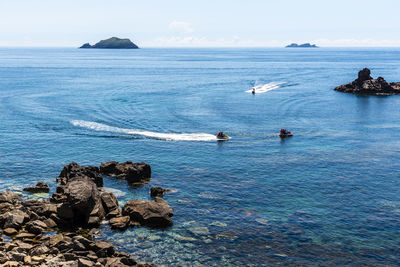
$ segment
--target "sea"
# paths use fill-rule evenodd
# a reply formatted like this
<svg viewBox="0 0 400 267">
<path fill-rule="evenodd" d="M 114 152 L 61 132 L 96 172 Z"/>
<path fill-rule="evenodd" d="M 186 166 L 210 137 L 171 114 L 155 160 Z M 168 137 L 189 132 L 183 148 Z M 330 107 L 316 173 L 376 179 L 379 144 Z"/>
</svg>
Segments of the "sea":
<svg viewBox="0 0 400 267">
<path fill-rule="evenodd" d="M 117 195 L 120 206 L 132 199 L 150 199 L 149 191 L 154 185 L 172 190 L 163 197 L 174 210 L 173 226 L 165 229 L 134 227 L 121 232 L 111 230 L 107 223 L 101 225 L 99 239 L 110 241 L 120 250 L 131 254 L 135 259 L 165 266 L 400 266 L 400 96 L 360 96 L 333 91 L 336 86 L 353 81 L 361 68 L 369 67 L 373 77 L 383 76 L 387 81 L 400 81 L 400 48 L 317 48 L 313 49 L 263 48 L 146 48 L 135 50 L 116 50 L 61 48 L 0 48 L 0 190 L 12 190 L 23 193 L 22 188 L 44 180 L 54 193 L 57 178 L 64 165 L 74 161 L 82 165 L 96 165 L 108 161 L 148 162 L 153 170 L 151 180 L 141 185 L 129 185 L 126 181 L 104 176 L 105 189 Z M 294 137 L 282 139 L 277 136 L 281 128 L 293 131 Z M 218 141 L 215 136 L 220 130 L 229 135 L 229 141 Z M 24 197 L 46 199 L 50 195 L 41 193 Z M 250 94 L 254 86 L 257 93 Z"/>
</svg>

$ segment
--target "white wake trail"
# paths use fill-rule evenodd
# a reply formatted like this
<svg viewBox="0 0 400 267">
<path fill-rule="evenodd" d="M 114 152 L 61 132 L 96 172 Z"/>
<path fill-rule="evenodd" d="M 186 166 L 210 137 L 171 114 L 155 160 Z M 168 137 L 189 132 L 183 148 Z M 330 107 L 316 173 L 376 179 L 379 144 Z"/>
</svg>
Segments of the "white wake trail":
<svg viewBox="0 0 400 267">
<path fill-rule="evenodd" d="M 134 129 L 130 129 L 115 127 L 100 123 L 88 121 L 80 120 L 73 120 L 69 122 L 75 126 L 93 130 L 97 131 L 101 131 L 124 134 L 137 135 L 158 139 L 177 141 L 216 141 L 217 139 L 215 135 L 204 133 L 161 133 L 142 130 Z"/>
<path fill-rule="evenodd" d="M 256 94 L 265 93 L 269 91 L 271 91 L 277 89 L 281 87 L 281 85 L 285 84 L 285 82 L 271 82 L 269 83 L 257 85 L 254 86 Z M 252 93 L 252 89 L 244 91 L 247 93 Z"/>
</svg>

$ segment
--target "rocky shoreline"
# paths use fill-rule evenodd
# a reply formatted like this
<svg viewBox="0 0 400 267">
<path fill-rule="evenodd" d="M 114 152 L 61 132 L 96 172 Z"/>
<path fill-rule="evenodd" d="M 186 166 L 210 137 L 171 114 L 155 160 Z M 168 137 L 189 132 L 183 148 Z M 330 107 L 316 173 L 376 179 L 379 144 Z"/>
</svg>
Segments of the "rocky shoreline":
<svg viewBox="0 0 400 267">
<path fill-rule="evenodd" d="M 371 72 L 368 68 L 363 68 L 365 69 L 359 71 L 357 79 L 350 83 L 336 87 L 334 90 L 342 92 L 362 95 L 385 96 L 397 94 L 400 94 L 400 82 L 389 83 L 383 78 L 379 76 L 376 80 L 370 76 Z"/>
<path fill-rule="evenodd" d="M 151 178 L 151 169 L 149 164 L 127 162 L 123 163 L 113 162 L 102 163 L 100 167 L 92 166 L 81 166 L 74 162 L 65 166 L 57 179 L 58 185 L 56 191 L 49 200 L 21 200 L 21 195 L 11 191 L 4 191 L 0 193 L 0 224 L 3 240 L 0 244 L 0 266 L 76 266 L 80 267 L 101 266 L 155 266 L 149 263 L 139 263 L 127 254 L 116 250 L 110 243 L 103 241 L 95 241 L 94 238 L 100 224 L 107 221 L 112 229 L 121 231 L 129 227 L 145 226 L 163 228 L 172 225 L 173 211 L 167 202 L 160 197 L 167 191 L 158 187 L 151 190 L 152 200 L 130 200 L 121 209 L 114 194 L 102 191 L 103 181 L 103 175 L 124 179 L 131 183 L 139 183 Z M 24 188 L 26 192 L 49 192 L 49 187 L 40 181 L 36 186 Z"/>
</svg>

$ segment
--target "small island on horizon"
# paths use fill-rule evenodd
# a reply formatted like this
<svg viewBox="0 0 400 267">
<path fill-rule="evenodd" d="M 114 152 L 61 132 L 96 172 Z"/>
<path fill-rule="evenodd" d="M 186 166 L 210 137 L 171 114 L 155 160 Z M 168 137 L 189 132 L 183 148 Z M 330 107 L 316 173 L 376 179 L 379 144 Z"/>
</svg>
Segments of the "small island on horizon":
<svg viewBox="0 0 400 267">
<path fill-rule="evenodd" d="M 318 48 L 318 46 L 314 44 L 307 43 L 301 44 L 300 45 L 296 43 L 292 43 L 292 44 L 286 46 L 286 48 Z"/>
<path fill-rule="evenodd" d="M 116 37 L 111 37 L 111 38 L 104 40 L 99 41 L 99 42 L 94 45 L 90 45 L 90 43 L 86 43 L 84 44 L 80 47 L 78 48 L 89 48 L 108 49 L 136 49 L 140 48 L 129 39 L 127 38 L 123 39 Z"/>
</svg>

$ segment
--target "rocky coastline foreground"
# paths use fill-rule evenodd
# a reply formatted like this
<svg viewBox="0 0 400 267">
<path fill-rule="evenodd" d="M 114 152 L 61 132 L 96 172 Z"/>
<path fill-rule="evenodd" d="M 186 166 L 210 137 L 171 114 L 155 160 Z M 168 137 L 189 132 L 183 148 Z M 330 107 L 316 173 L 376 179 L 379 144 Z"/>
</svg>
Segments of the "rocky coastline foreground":
<svg viewBox="0 0 400 267">
<path fill-rule="evenodd" d="M 0 193 L 0 224 L 3 239 L 0 243 L 0 266 L 75 266 L 80 267 L 103 266 L 115 267 L 120 266 L 139 266 L 146 267 L 155 265 L 148 263 L 140 263 L 125 253 L 119 252 L 108 242 L 94 239 L 101 223 L 108 222 L 112 229 L 122 231 L 127 228 L 145 226 L 163 228 L 172 225 L 173 211 L 167 202 L 160 197 L 168 191 L 159 187 L 150 189 L 153 200 L 129 200 L 121 210 L 116 197 L 112 193 L 102 191 L 103 175 L 127 180 L 128 183 L 140 183 L 147 180 L 151 177 L 151 166 L 146 163 L 134 163 L 130 162 L 120 163 L 114 161 L 95 166 L 81 166 L 74 162 L 65 166 L 57 179 L 58 185 L 54 194 L 47 200 L 21 200 L 21 195 L 11 191 L 4 191 Z M 36 186 L 24 188 L 28 193 L 49 192 L 49 187 L 40 181 Z"/>
<path fill-rule="evenodd" d="M 358 78 L 352 82 L 347 84 L 338 86 L 334 90 L 342 92 L 362 95 L 385 96 L 397 94 L 400 94 L 400 82 L 395 82 L 389 83 L 383 78 L 379 76 L 376 80 L 370 76 L 371 72 L 368 68 L 363 68 L 365 69 L 360 70 L 358 74 Z"/>
</svg>

